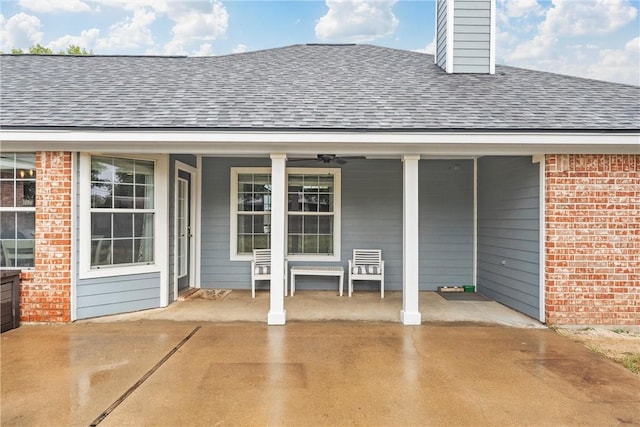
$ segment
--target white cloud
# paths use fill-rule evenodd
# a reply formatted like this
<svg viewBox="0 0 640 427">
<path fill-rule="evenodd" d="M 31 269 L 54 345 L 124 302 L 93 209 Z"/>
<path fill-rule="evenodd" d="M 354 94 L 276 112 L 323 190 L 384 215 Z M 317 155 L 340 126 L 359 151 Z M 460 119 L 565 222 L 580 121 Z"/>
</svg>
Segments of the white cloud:
<svg viewBox="0 0 640 427">
<path fill-rule="evenodd" d="M 87 50 L 88 51 L 94 50 L 99 40 L 100 30 L 96 28 L 92 28 L 87 30 L 83 30 L 79 36 L 65 35 L 47 44 L 47 47 L 51 49 L 55 52 L 64 51 L 71 45 L 78 46 Z"/>
<path fill-rule="evenodd" d="M 626 43 L 625 48 L 626 50 L 637 53 L 640 53 L 640 37 L 635 37 L 637 38 L 633 39 Z"/>
<path fill-rule="evenodd" d="M 556 37 L 540 34 L 531 39 L 521 43 L 512 50 L 504 55 L 509 61 L 517 61 L 525 59 L 541 59 L 550 57 L 553 53 L 553 48 L 557 41 Z"/>
<path fill-rule="evenodd" d="M 415 52 L 424 53 L 432 55 L 434 55 L 436 50 L 436 42 L 435 37 L 432 41 L 423 48 L 419 49 L 416 49 Z"/>
<path fill-rule="evenodd" d="M 537 0 L 503 0 L 501 3 L 502 9 L 508 17 L 521 17 L 533 13 L 540 13 L 541 9 L 540 5 L 538 4 Z"/>
<path fill-rule="evenodd" d="M 96 49 L 100 50 L 131 49 L 146 45 L 148 46 L 153 44 L 153 37 L 149 26 L 156 20 L 156 14 L 150 10 L 140 8 L 134 11 L 133 17 L 128 17 L 110 27 L 108 37 L 97 40 L 96 45 Z"/>
<path fill-rule="evenodd" d="M 244 44 L 240 44 L 242 43 L 238 44 L 232 49 L 232 53 L 243 53 L 247 51 L 247 46 Z"/>
<path fill-rule="evenodd" d="M 226 33 L 228 26 L 228 14 L 223 4 L 218 1 L 214 1 L 207 13 L 197 9 L 192 9 L 176 13 L 172 18 L 176 23 L 172 29 L 175 39 L 184 41 L 205 40 L 213 40 Z"/>
<path fill-rule="evenodd" d="M 43 34 L 41 30 L 41 22 L 38 17 L 26 14 L 21 12 L 5 20 L 4 16 L 0 14 L 0 49 L 4 52 L 9 52 L 13 48 L 19 48 L 25 50 L 37 43 L 41 42 Z"/>
<path fill-rule="evenodd" d="M 214 46 L 209 43 L 204 43 L 199 46 L 198 50 L 193 52 L 191 56 L 212 56 L 213 54 L 213 47 Z"/>
<path fill-rule="evenodd" d="M 186 55 L 188 46 L 196 42 L 204 41 L 209 42 L 217 39 L 227 32 L 229 15 L 223 4 L 217 0 L 210 2 L 171 2 L 167 11 L 167 16 L 175 23 L 172 29 L 173 38 L 163 46 L 162 50 L 165 54 L 176 55 Z"/>
<path fill-rule="evenodd" d="M 91 10 L 90 6 L 86 3 L 80 0 L 20 0 L 19 5 L 24 8 L 39 13 L 64 12 L 85 12 Z"/>
<path fill-rule="evenodd" d="M 362 42 L 371 41 L 394 33 L 399 23 L 391 9 L 397 0 L 326 0 L 329 11 L 317 21 L 315 28 L 316 35 L 319 39 L 346 42 Z"/>
<path fill-rule="evenodd" d="M 553 6 L 547 11 L 545 19 L 540 25 L 540 32 L 547 34 L 578 36 L 588 34 L 597 34 L 610 33 L 627 24 L 636 18 L 638 14 L 638 10 L 630 4 L 628 0 L 592 0 L 586 1 L 564 0 L 553 0 Z"/>
</svg>

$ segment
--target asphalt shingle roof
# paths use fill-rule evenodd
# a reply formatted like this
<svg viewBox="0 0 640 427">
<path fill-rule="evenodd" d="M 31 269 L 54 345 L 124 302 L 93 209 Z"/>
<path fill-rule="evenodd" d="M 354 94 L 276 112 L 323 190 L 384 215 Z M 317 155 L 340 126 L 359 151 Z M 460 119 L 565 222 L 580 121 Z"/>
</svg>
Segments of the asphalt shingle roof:
<svg viewBox="0 0 640 427">
<path fill-rule="evenodd" d="M 448 75 L 434 64 L 431 55 L 367 45 L 295 45 L 289 47 L 217 57 L 57 56 L 3 55 L 0 59 L 0 126 L 34 128 L 63 127 L 100 128 L 230 129 L 389 130 L 588 130 L 627 131 L 640 129 L 640 87 L 598 81 L 497 65 L 495 75 Z"/>
</svg>

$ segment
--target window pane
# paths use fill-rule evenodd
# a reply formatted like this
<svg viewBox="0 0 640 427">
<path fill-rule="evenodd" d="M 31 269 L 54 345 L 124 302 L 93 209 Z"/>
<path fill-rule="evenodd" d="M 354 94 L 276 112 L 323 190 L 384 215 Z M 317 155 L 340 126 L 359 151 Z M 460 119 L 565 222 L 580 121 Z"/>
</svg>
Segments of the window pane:
<svg viewBox="0 0 640 427">
<path fill-rule="evenodd" d="M 253 240 L 252 235 L 247 235 L 241 234 L 243 235 L 238 235 L 238 239 L 237 244 L 238 253 L 252 253 L 253 247 Z"/>
<path fill-rule="evenodd" d="M 322 235 L 318 236 L 318 253 L 325 254 L 332 254 L 333 252 L 333 237 L 328 235 Z"/>
<path fill-rule="evenodd" d="M 135 160 L 135 183 L 138 185 L 147 185 L 152 186 L 154 183 L 154 162 L 149 161 Z"/>
<path fill-rule="evenodd" d="M 133 200 L 133 186 L 125 184 L 120 184 L 114 186 L 114 208 L 128 209 L 132 209 L 134 207 Z"/>
<path fill-rule="evenodd" d="M 17 227 L 16 225 L 17 233 L 17 239 L 33 239 L 35 236 L 35 212 L 16 212 Z"/>
<path fill-rule="evenodd" d="M 133 257 L 133 239 L 124 239 L 120 240 L 113 240 L 113 264 L 125 264 L 134 262 Z"/>
<path fill-rule="evenodd" d="M 126 159 L 114 159 L 113 162 L 114 166 L 115 178 L 114 182 L 119 183 L 133 183 L 134 177 L 134 160 Z"/>
<path fill-rule="evenodd" d="M 103 237 L 112 238 L 111 213 L 91 213 L 91 223 L 92 229 L 91 233 L 93 238 L 98 237 Z"/>
<path fill-rule="evenodd" d="M 316 216 L 304 216 L 304 233 L 307 234 L 311 234 L 309 233 L 316 234 L 318 231 L 318 217 Z"/>
<path fill-rule="evenodd" d="M 304 247 L 303 252 L 306 253 L 317 253 L 318 239 L 318 237 L 314 235 L 310 235 L 312 236 L 304 236 Z"/>
<path fill-rule="evenodd" d="M 319 196 L 319 200 L 318 211 L 323 212 L 333 212 L 333 195 L 331 194 L 320 194 Z"/>
<path fill-rule="evenodd" d="M 133 237 L 133 214 L 128 213 L 126 214 L 119 214 L 115 213 L 117 214 L 113 214 L 113 238 L 122 238 Z"/>
<path fill-rule="evenodd" d="M 297 235 L 289 234 L 288 239 L 288 253 L 291 254 L 297 254 L 302 253 L 302 235 L 296 234 Z"/>
<path fill-rule="evenodd" d="M 29 153 L 5 153 L 0 156 L 0 206 L 5 207 L 35 207 L 35 193 L 36 189 L 35 182 L 36 173 L 35 166 L 35 154 Z"/>
<path fill-rule="evenodd" d="M 301 212 L 303 208 L 303 199 L 301 194 L 295 193 L 290 193 L 288 196 L 288 210 L 291 212 Z"/>
<path fill-rule="evenodd" d="M 113 188 L 112 185 L 98 182 L 92 182 L 91 191 L 91 208 L 112 208 L 112 192 Z"/>
<path fill-rule="evenodd" d="M 256 235 L 254 236 L 254 240 L 253 249 L 266 249 L 270 247 L 270 243 L 269 236 L 267 235 L 261 234 L 263 235 Z M 249 251 L 252 252 L 252 249 Z"/>
<path fill-rule="evenodd" d="M 135 239 L 135 254 L 137 254 L 137 259 L 133 262 L 145 263 L 149 263 L 153 261 L 153 239 Z"/>
<path fill-rule="evenodd" d="M 0 179 L 7 179 L 11 180 L 15 179 L 15 153 L 4 153 L 0 155 Z"/>
<path fill-rule="evenodd" d="M 1 224 L 0 233 L 0 239 L 17 239 L 16 216 L 16 212 L 0 212 L 0 220 Z"/>
<path fill-rule="evenodd" d="M 333 217 L 331 216 L 320 216 L 319 219 L 319 223 L 318 232 L 321 234 L 333 234 Z"/>
<path fill-rule="evenodd" d="M 147 213 L 141 214 L 142 213 L 133 214 L 135 221 L 135 225 L 133 237 L 153 238 L 154 234 L 154 224 L 153 220 L 155 215 L 151 213 Z"/>
<path fill-rule="evenodd" d="M 302 231 L 302 216 L 292 215 L 290 215 L 288 219 L 288 232 L 291 233 L 301 233 Z"/>
<path fill-rule="evenodd" d="M 238 227 L 238 233 L 241 234 L 251 234 L 253 231 L 253 219 L 251 215 L 238 215 L 237 225 Z"/>
<path fill-rule="evenodd" d="M 15 193 L 14 189 L 15 181 L 11 180 L 12 181 L 6 180 L 0 180 L 0 207 L 15 207 Z"/>
<path fill-rule="evenodd" d="M 135 201 L 135 209 L 153 209 L 154 205 L 154 201 L 153 186 L 135 186 L 135 193 L 136 196 Z"/>
<path fill-rule="evenodd" d="M 36 185 L 35 181 L 22 181 L 20 180 L 16 182 L 16 206 L 21 207 L 35 207 L 35 195 Z"/>
<path fill-rule="evenodd" d="M 113 165 L 113 159 L 109 158 L 99 157 L 93 156 L 91 160 L 91 182 L 99 182 L 110 183 L 114 182 L 115 169 Z"/>
<path fill-rule="evenodd" d="M 103 265 L 107 265 L 111 264 L 112 252 L 111 241 L 106 239 L 99 239 L 95 240 L 92 240 L 92 244 L 91 255 L 92 265 L 96 266 Z"/>
</svg>

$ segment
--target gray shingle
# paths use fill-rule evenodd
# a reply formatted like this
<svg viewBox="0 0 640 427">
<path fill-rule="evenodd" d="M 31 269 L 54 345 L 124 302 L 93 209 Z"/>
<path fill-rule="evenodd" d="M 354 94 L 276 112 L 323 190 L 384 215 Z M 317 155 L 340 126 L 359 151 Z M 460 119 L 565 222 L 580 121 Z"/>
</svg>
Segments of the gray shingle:
<svg viewBox="0 0 640 427">
<path fill-rule="evenodd" d="M 289 47 L 217 57 L 48 56 L 4 55 L 0 58 L 0 127 L 159 128 L 237 129 L 402 130 L 591 130 L 624 131 L 640 129 L 640 87 L 611 83 L 497 65 L 495 75 L 448 75 L 435 65 L 431 55 L 367 45 L 297 45 Z"/>
</svg>

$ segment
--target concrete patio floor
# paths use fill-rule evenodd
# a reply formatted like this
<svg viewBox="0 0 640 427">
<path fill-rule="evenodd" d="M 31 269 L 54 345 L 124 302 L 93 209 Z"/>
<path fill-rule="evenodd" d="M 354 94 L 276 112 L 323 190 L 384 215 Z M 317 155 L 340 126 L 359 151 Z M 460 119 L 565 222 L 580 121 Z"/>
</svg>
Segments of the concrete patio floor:
<svg viewBox="0 0 640 427">
<path fill-rule="evenodd" d="M 402 308 L 402 291 L 387 291 L 383 300 L 377 291 L 356 291 L 350 299 L 346 295 L 340 298 L 336 292 L 301 290 L 293 297 L 285 297 L 286 321 L 307 321 L 330 320 L 400 322 L 400 312 Z M 165 308 L 149 310 L 85 320 L 89 322 L 106 322 L 136 320 L 165 320 L 219 322 L 245 321 L 252 322 L 266 322 L 269 306 L 269 293 L 265 291 L 258 291 L 254 300 L 248 290 L 234 290 L 221 300 L 197 300 L 177 301 Z M 475 322 L 529 328 L 544 328 L 541 323 L 531 318 L 494 301 L 448 301 L 435 292 L 420 292 L 419 308 L 421 312 L 423 322 Z"/>
<path fill-rule="evenodd" d="M 395 323 L 327 321 L 323 322 L 295 322 L 275 327 L 253 322 L 222 323 L 155 320 L 100 322 L 82 322 L 64 325 L 26 325 L 1 335 L 1 390 L 0 417 L 2 426 L 202 426 L 225 425 L 339 426 L 350 425 L 375 426 L 585 426 L 640 425 L 640 377 L 548 329 L 477 325 L 469 323 L 436 323 L 410 327 Z"/>
</svg>

